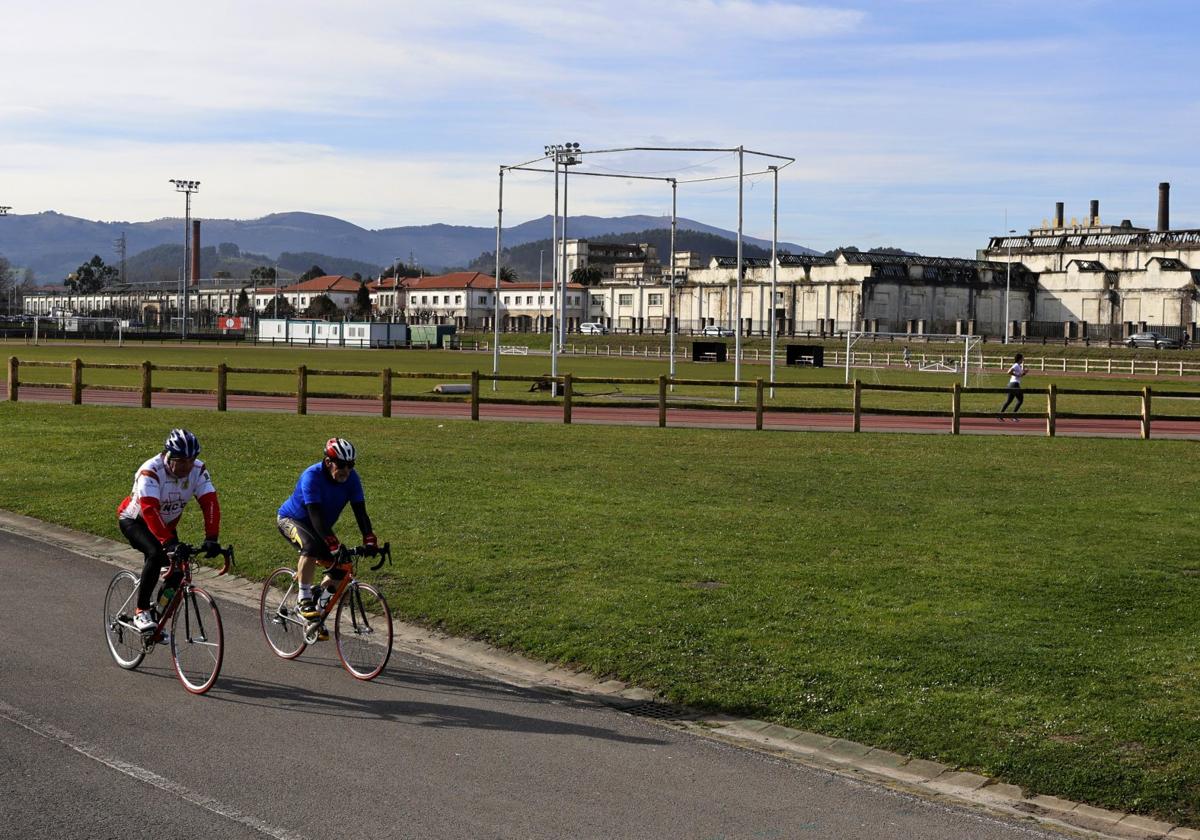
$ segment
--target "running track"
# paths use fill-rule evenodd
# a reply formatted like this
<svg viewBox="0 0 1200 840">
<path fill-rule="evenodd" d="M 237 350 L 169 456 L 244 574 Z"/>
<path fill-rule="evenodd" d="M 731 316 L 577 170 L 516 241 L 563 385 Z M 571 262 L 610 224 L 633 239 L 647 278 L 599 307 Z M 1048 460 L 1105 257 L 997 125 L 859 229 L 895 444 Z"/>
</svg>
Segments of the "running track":
<svg viewBox="0 0 1200 840">
<path fill-rule="evenodd" d="M 754 411 L 736 412 L 695 408 L 669 408 L 667 415 L 667 426 L 754 430 Z M 642 408 L 573 405 L 572 418 L 573 423 L 654 426 L 658 423 L 657 404 L 651 403 Z M 851 431 L 852 420 L 850 414 L 824 413 L 773 413 L 768 409 L 764 415 L 764 429 L 778 431 Z M 950 434 L 950 418 L 862 414 L 861 427 L 864 432 L 895 432 L 936 434 Z M 516 405 L 480 403 L 480 421 L 504 421 L 562 423 L 562 405 Z M 1058 418 L 1055 433 L 1060 436 L 1109 437 L 1139 437 L 1140 429 L 1137 420 L 1079 420 Z M 960 429 L 963 434 L 1045 435 L 1045 418 L 1027 413 L 1017 422 L 985 418 L 961 418 Z M 468 403 L 403 401 L 393 401 L 393 416 L 439 419 L 468 419 L 471 411 Z M 308 413 L 380 415 L 379 402 L 367 400 L 308 398 Z M 286 397 L 252 397 L 231 395 L 226 399 L 229 410 L 295 412 L 295 399 Z M 1200 439 L 1200 417 L 1193 421 L 1153 421 L 1152 438 Z M 139 393 L 84 389 L 83 402 L 89 405 L 139 406 Z M 216 396 L 199 394 L 154 394 L 155 407 L 173 406 L 216 409 Z M 20 392 L 21 401 L 62 403 L 70 401 L 70 390 L 23 385 Z"/>
</svg>

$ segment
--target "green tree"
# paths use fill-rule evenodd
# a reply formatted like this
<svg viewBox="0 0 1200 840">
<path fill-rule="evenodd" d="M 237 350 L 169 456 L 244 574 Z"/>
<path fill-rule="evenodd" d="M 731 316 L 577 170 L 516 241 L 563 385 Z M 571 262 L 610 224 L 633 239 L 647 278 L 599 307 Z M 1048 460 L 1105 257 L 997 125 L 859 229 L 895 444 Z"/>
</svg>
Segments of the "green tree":
<svg viewBox="0 0 1200 840">
<path fill-rule="evenodd" d="M 271 266 L 259 266 L 252 269 L 250 273 L 250 278 L 256 282 L 256 284 L 267 283 L 274 285 L 277 278 L 277 271 L 275 267 Z"/>
<path fill-rule="evenodd" d="M 579 267 L 573 270 L 570 277 L 571 281 L 584 286 L 594 286 L 599 284 L 602 278 L 602 273 L 600 268 L 595 265 L 588 265 Z"/>
<path fill-rule="evenodd" d="M 253 314 L 253 308 L 246 288 L 242 288 L 238 297 L 236 307 L 236 314 L 245 317 Z"/>
<path fill-rule="evenodd" d="M 372 312 L 372 307 L 369 290 L 366 284 L 361 284 L 356 294 L 355 311 L 356 316 L 365 319 L 370 319 Z"/>
<path fill-rule="evenodd" d="M 115 267 L 106 265 L 98 255 L 94 255 L 90 261 L 84 263 L 71 275 L 63 282 L 65 286 L 78 293 L 91 293 L 99 291 L 119 277 L 119 270 Z"/>
<path fill-rule="evenodd" d="M 330 299 L 328 295 L 323 294 L 314 297 L 304 314 L 308 317 L 332 319 L 340 313 L 340 311 L 335 303 Z"/>
<path fill-rule="evenodd" d="M 296 312 L 295 308 L 283 294 L 276 294 L 276 296 L 268 303 L 264 309 L 264 316 L 283 318 L 290 318 L 295 316 Z"/>
<path fill-rule="evenodd" d="M 317 277 L 326 276 L 326 271 L 319 266 L 314 264 L 298 278 L 299 282 L 303 282 Z"/>
</svg>

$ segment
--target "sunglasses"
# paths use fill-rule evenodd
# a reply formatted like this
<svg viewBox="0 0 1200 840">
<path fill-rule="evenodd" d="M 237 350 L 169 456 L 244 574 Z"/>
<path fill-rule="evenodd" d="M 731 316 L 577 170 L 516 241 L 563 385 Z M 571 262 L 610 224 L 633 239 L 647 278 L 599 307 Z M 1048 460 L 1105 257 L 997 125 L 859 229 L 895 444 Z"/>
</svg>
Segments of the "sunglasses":
<svg viewBox="0 0 1200 840">
<path fill-rule="evenodd" d="M 355 460 L 343 460 L 335 458 L 330 458 L 331 463 L 336 467 L 340 469 L 353 469 L 355 466 Z"/>
</svg>

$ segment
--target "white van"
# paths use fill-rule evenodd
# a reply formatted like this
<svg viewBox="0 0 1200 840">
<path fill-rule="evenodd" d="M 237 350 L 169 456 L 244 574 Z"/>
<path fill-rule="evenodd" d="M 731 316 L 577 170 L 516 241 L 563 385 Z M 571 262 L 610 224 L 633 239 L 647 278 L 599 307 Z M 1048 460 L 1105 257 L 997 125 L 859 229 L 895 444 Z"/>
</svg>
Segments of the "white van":
<svg viewBox="0 0 1200 840">
<path fill-rule="evenodd" d="M 598 322 L 585 322 L 580 324 L 580 333 L 585 334 L 593 334 L 604 335 L 608 333 L 608 329 L 602 324 Z"/>
</svg>

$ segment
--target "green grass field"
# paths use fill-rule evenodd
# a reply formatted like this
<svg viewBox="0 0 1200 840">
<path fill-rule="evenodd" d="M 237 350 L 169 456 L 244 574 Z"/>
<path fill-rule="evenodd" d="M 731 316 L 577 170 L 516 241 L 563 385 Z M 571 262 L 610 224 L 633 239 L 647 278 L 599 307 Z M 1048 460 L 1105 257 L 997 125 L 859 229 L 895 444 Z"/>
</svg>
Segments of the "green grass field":
<svg viewBox="0 0 1200 840">
<path fill-rule="evenodd" d="M 1200 559 L 1196 558 L 1194 482 L 1185 468 L 1196 444 L 1167 441 L 787 433 L 467 422 L 0 403 L 0 507 L 118 539 L 113 512 L 142 460 L 155 452 L 168 428 L 184 424 L 199 434 L 222 496 L 224 540 L 237 544 L 240 574 L 255 578 L 294 557 L 274 527 L 274 512 L 327 437 L 338 434 L 354 440 L 376 530 L 396 548 L 397 564 L 377 575 L 399 617 L 658 690 L 676 702 L 765 719 L 977 770 L 1041 792 L 1200 826 L 1200 664 L 1196 651 Z M 184 537 L 199 538 L 198 510 L 185 515 Z"/>
<path fill-rule="evenodd" d="M 57 344 L 45 346 L 12 346 L 4 351 L 21 359 L 64 362 L 78 356 L 88 363 L 138 364 L 147 359 L 158 365 L 216 365 L 222 362 L 237 368 L 295 369 L 300 363 L 319 370 L 414 371 L 453 374 L 492 371 L 492 354 L 454 351 L 408 351 L 266 347 Z M 1057 411 L 1137 415 L 1141 388 L 1149 383 L 1155 392 L 1154 412 L 1161 414 L 1200 416 L 1200 399 L 1171 399 L 1171 393 L 1200 393 L 1200 382 L 1164 376 L 1160 379 L 1033 372 L 1025 378 L 1026 389 L 1043 389 L 1052 381 L 1060 388 L 1128 389 L 1130 397 L 1058 396 Z M 562 356 L 558 371 L 586 377 L 653 378 L 668 372 L 667 359 L 595 356 Z M 920 372 L 914 368 L 858 368 L 853 373 L 865 384 L 921 385 L 948 388 L 962 380 L 961 374 Z M 852 399 L 848 390 L 779 389 L 766 406 L 849 411 Z M 949 393 L 866 392 L 863 399 L 864 408 L 950 411 Z M 652 398 L 657 394 L 657 385 L 581 383 L 575 387 L 575 397 L 580 403 Z M 971 374 L 961 405 L 964 412 L 994 412 L 1003 400 L 1002 395 L 970 393 L 969 388 L 1001 388 L 1008 382 L 1004 373 Z M 378 396 L 381 388 L 378 377 L 312 376 L 309 390 Z M 296 374 L 238 374 L 229 375 L 230 389 L 294 391 Z M 672 393 L 672 399 L 700 405 L 732 405 L 732 388 L 682 385 Z M 844 383 L 843 368 L 792 368 L 776 365 L 777 382 Z M 215 377 L 211 372 L 155 371 L 154 385 L 181 388 L 215 388 Z M 734 376 L 734 365 L 677 361 L 677 378 L 729 381 Z M 487 381 L 481 386 L 481 398 L 549 402 L 549 393 L 529 393 L 529 382 L 502 382 L 495 391 Z M 547 356 L 501 356 L 500 371 L 505 374 L 540 375 L 550 372 L 551 362 Z M 137 370 L 85 369 L 84 383 L 135 387 L 142 381 Z M 20 371 L 20 380 L 30 384 L 70 381 L 67 368 L 24 367 Z M 441 379 L 394 379 L 393 392 L 396 396 L 428 394 Z M 743 363 L 740 376 L 747 381 L 770 375 L 767 363 Z M 1029 414 L 1046 411 L 1045 394 L 1028 394 L 1023 410 Z M 745 388 L 739 402 L 748 408 L 753 405 L 753 389 Z"/>
</svg>

